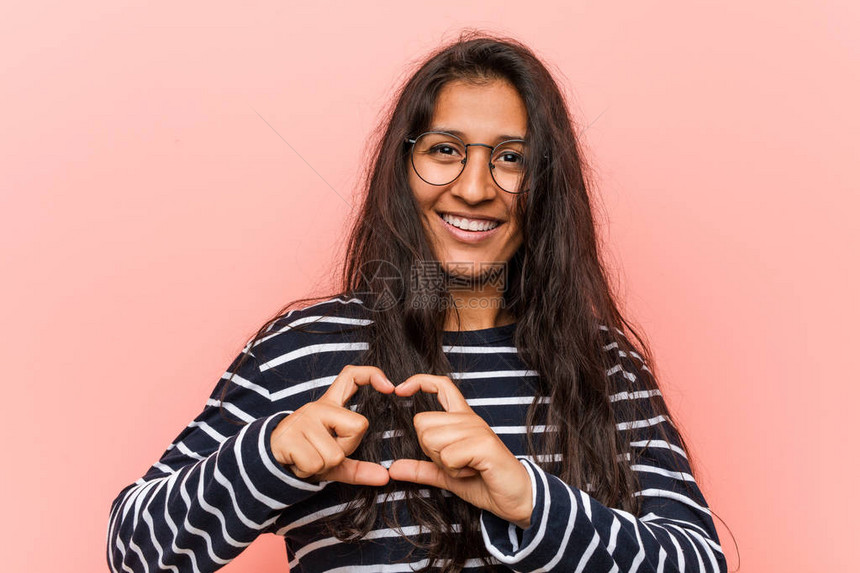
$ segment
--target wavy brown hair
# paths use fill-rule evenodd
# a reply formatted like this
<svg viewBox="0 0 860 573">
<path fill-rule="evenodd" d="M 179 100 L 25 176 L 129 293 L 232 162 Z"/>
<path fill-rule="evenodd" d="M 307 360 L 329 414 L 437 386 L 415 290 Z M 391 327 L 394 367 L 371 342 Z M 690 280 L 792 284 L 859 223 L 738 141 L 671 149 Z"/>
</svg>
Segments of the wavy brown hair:
<svg viewBox="0 0 860 573">
<path fill-rule="evenodd" d="M 377 309 L 366 331 L 370 345 L 359 363 L 380 367 L 395 383 L 417 373 L 451 375 L 451 366 L 441 348 L 447 306 L 420 303 L 434 299 L 454 304 L 449 291 L 432 281 L 418 281 L 391 291 L 392 283 L 367 270 L 382 262 L 401 277 L 410 277 L 416 262 L 436 262 L 423 228 L 420 211 L 408 185 L 409 149 L 404 140 L 428 129 L 440 89 L 453 80 L 479 85 L 503 79 L 516 89 L 528 110 L 526 192 L 516 198 L 514 208 L 522 229 L 523 243 L 509 263 L 503 303 L 516 320 L 515 343 L 523 363 L 539 373 L 538 395 L 550 397 L 550 407 L 539 408 L 537 398 L 529 410 L 527 425 L 542 424 L 558 425 L 561 431 L 527 436 L 529 453 L 547 459 L 560 452 L 563 461 L 539 463 L 568 483 L 586 489 L 599 503 L 638 514 L 637 479 L 629 464 L 616 461 L 631 451 L 626 437 L 617 429 L 618 409 L 610 404 L 610 395 L 620 389 L 606 371 L 613 364 L 603 346 L 613 339 L 638 373 L 646 373 L 628 357 L 632 354 L 653 365 L 647 342 L 621 314 L 601 258 L 586 164 L 582 156 L 566 100 L 548 69 L 530 49 L 515 40 L 469 30 L 422 61 L 400 87 L 375 134 L 369 155 L 374 159 L 365 172 L 362 202 L 349 236 L 342 271 L 340 295 L 359 293 L 367 306 Z M 431 487 L 430 497 L 417 495 L 418 484 L 389 483 L 384 490 L 407 489 L 406 504 L 414 522 L 429 529 L 426 543 L 414 542 L 447 571 L 459 571 L 476 550 L 491 568 L 480 534 L 478 508 Z M 416 412 L 440 409 L 434 396 L 418 392 L 406 408 L 367 388 L 361 388 L 356 396 L 356 410 L 370 418 L 370 429 L 352 457 L 377 462 L 387 459 L 428 459 L 420 449 L 411 421 Z M 347 509 L 327 520 L 333 535 L 344 541 L 357 540 L 373 528 L 378 519 L 395 528 L 397 519 L 376 502 L 379 488 L 358 488 L 358 497 L 349 501 Z M 646 400 L 632 400 L 624 417 L 670 415 L 659 393 Z M 261 327 L 251 342 L 261 337 L 292 303 Z M 645 374 L 639 388 L 657 389 L 655 378 Z M 400 430 L 403 438 L 382 440 L 383 430 Z M 460 532 L 453 532 L 450 524 L 460 524 Z"/>
</svg>

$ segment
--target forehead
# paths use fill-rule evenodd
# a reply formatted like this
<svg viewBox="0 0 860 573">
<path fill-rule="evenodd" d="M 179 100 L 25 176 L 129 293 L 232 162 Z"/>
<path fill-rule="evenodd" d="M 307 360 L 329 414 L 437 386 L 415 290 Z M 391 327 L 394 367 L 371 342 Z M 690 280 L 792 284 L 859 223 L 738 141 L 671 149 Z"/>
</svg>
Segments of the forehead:
<svg viewBox="0 0 860 573">
<path fill-rule="evenodd" d="M 515 88 L 504 80 L 495 80 L 488 83 L 478 85 L 459 81 L 451 82 L 443 86 L 438 95 L 431 124 L 433 130 L 456 130 L 463 133 L 469 139 L 479 141 L 494 140 L 505 134 L 524 138 L 527 127 L 527 111 L 524 103 Z"/>
</svg>

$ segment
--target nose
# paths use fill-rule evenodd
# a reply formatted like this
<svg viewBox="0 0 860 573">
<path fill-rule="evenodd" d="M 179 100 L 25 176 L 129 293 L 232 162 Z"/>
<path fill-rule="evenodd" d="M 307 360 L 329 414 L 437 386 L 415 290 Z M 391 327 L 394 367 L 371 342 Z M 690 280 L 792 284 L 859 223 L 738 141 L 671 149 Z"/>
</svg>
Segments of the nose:
<svg viewBox="0 0 860 573">
<path fill-rule="evenodd" d="M 477 204 L 489 200 L 496 196 L 499 190 L 491 174 L 489 164 L 491 148 L 482 144 L 471 144 L 467 152 L 467 160 L 463 171 L 453 184 L 450 190 L 452 194 L 459 197 L 468 204 Z"/>
</svg>

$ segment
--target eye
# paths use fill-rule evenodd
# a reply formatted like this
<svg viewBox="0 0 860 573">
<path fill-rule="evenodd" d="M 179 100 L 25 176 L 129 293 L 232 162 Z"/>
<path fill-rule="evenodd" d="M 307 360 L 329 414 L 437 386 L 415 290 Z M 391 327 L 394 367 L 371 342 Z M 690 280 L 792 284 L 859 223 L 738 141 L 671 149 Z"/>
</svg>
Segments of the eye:
<svg viewBox="0 0 860 573">
<path fill-rule="evenodd" d="M 433 146 L 428 150 L 428 153 L 436 155 L 449 156 L 453 157 L 457 154 L 459 154 L 459 150 L 455 146 L 445 143 L 441 143 Z"/>
<path fill-rule="evenodd" d="M 495 161 L 505 163 L 522 163 L 524 160 L 523 156 L 516 152 L 510 151 L 504 151 L 496 157 Z"/>
<path fill-rule="evenodd" d="M 494 165 L 505 168 L 516 169 L 522 169 L 525 161 L 525 148 L 522 142 L 512 141 L 500 144 L 499 148 L 495 150 L 493 160 Z"/>
</svg>

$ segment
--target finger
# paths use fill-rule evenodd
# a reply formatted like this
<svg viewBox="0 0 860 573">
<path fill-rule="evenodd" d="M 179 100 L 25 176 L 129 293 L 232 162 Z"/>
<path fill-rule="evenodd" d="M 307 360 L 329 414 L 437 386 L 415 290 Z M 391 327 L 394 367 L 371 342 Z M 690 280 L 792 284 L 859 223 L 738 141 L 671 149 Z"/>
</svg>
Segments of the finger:
<svg viewBox="0 0 860 573">
<path fill-rule="evenodd" d="M 292 447 L 288 456 L 287 464 L 296 476 L 302 479 L 308 478 L 319 473 L 323 470 L 325 463 L 319 452 L 305 439 L 300 439 Z"/>
<path fill-rule="evenodd" d="M 335 439 L 337 443 L 346 455 L 350 455 L 359 445 L 369 426 L 369 422 L 367 418 L 360 414 L 339 406 L 323 403 L 319 407 L 318 419 L 324 428 L 331 430 L 336 434 Z"/>
<path fill-rule="evenodd" d="M 414 418 L 414 425 L 419 442 L 437 454 L 444 448 L 453 443 L 470 439 L 483 433 L 478 426 L 469 425 L 468 421 L 448 418 L 447 423 L 440 424 L 432 417 L 424 415 L 430 413 L 419 413 Z M 428 424 L 428 419 L 432 421 Z"/>
<path fill-rule="evenodd" d="M 419 445 L 424 453 L 434 462 L 441 465 L 439 454 L 440 450 L 454 441 L 465 439 L 470 435 L 469 430 L 451 419 L 455 414 L 444 412 L 422 412 L 414 416 L 413 423 Z"/>
<path fill-rule="evenodd" d="M 464 478 L 479 475 L 480 472 L 472 468 L 468 467 L 465 467 L 458 470 L 453 471 L 452 477 L 457 478 Z"/>
<path fill-rule="evenodd" d="M 335 379 L 331 385 L 319 400 L 334 403 L 343 407 L 361 386 L 372 385 L 377 391 L 387 394 L 394 391 L 394 386 L 378 367 L 347 365 Z"/>
<path fill-rule="evenodd" d="M 436 394 L 441 405 L 448 412 L 467 412 L 471 409 L 462 394 L 449 377 L 424 374 L 417 374 L 408 378 L 395 388 L 395 393 L 400 397 L 411 396 L 420 391 Z"/>
<path fill-rule="evenodd" d="M 480 473 L 472 468 L 466 467 L 450 468 L 446 467 L 444 462 L 441 457 L 441 451 L 432 449 L 421 442 L 418 442 L 423 452 L 430 458 L 432 463 L 443 470 L 446 473 L 452 477 L 459 478 L 469 477 Z"/>
<path fill-rule="evenodd" d="M 464 477 L 464 471 L 468 470 L 471 476 L 487 469 L 487 455 L 492 453 L 487 440 L 472 438 L 451 443 L 442 448 L 439 452 L 440 465 L 445 472 L 452 477 Z"/>
<path fill-rule="evenodd" d="M 358 485 L 380 486 L 388 483 L 389 479 L 389 473 L 383 466 L 374 463 L 346 458 L 342 463 L 326 472 L 322 475 L 322 479 L 329 481 L 335 481 L 349 484 Z"/>
<path fill-rule="evenodd" d="M 346 457 L 346 454 L 334 438 L 324 426 L 320 425 L 316 425 L 306 429 L 303 435 L 307 440 L 317 451 L 324 462 L 324 467 L 316 473 L 322 473 L 342 463 Z"/>
<path fill-rule="evenodd" d="M 388 473 L 391 479 L 427 485 L 451 491 L 448 477 L 442 469 L 432 462 L 408 459 L 401 459 L 393 462 L 389 468 Z"/>
<path fill-rule="evenodd" d="M 479 416 L 473 412 L 449 412 L 428 411 L 416 413 L 413 417 L 413 425 L 417 433 L 442 428 L 448 428 L 455 431 L 473 433 L 475 429 L 487 426 L 486 422 Z"/>
<path fill-rule="evenodd" d="M 456 428 L 439 428 L 434 431 L 425 432 L 423 436 L 419 437 L 419 443 L 425 453 L 438 466 L 448 475 L 455 478 L 462 478 L 476 475 L 485 464 L 484 456 L 486 455 L 486 440 L 476 439 L 474 435 L 464 434 Z M 481 463 L 481 467 L 474 466 Z"/>
<path fill-rule="evenodd" d="M 431 459 L 434 463 L 439 464 L 440 462 L 438 455 L 439 455 L 438 451 L 433 449 L 419 434 L 418 438 L 418 442 L 421 449 L 427 457 Z"/>
</svg>

